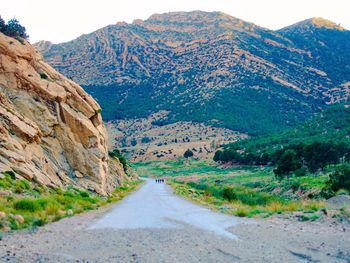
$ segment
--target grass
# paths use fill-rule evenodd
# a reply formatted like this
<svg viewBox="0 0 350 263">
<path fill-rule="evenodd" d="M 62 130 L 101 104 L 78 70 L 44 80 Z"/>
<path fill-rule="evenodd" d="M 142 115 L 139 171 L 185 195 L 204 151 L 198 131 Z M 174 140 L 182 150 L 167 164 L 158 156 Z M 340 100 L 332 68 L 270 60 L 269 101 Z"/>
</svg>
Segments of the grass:
<svg viewBox="0 0 350 263">
<path fill-rule="evenodd" d="M 193 161 L 180 160 L 176 161 L 157 161 L 141 163 L 134 163 L 133 167 L 140 176 L 146 176 L 176 178 L 176 180 L 189 181 L 212 185 L 221 185 L 223 188 L 227 186 L 245 186 L 261 192 L 273 192 L 280 196 L 292 199 L 318 198 L 322 189 L 326 184 L 328 178 L 327 174 L 310 175 L 281 180 L 277 180 L 274 175 L 272 167 L 248 166 L 230 167 L 224 168 L 211 161 Z"/>
<path fill-rule="evenodd" d="M 290 200 L 271 194 L 258 192 L 248 188 L 242 187 L 236 188 L 232 187 L 227 190 L 220 191 L 220 187 L 216 187 L 208 185 L 205 188 L 203 184 L 199 185 L 194 183 L 186 183 L 173 180 L 168 183 L 174 188 L 175 193 L 197 203 L 218 211 L 242 217 L 268 217 L 274 214 L 288 213 L 297 211 L 305 213 L 315 212 L 324 208 L 324 202 L 322 201 L 311 200 L 307 201 L 294 200 Z"/>
<path fill-rule="evenodd" d="M 7 190 L 9 195 L 0 196 L 0 230 L 14 230 L 29 227 L 41 226 L 49 222 L 53 222 L 65 217 L 80 213 L 88 210 L 92 210 L 104 205 L 120 200 L 126 196 L 129 192 L 134 190 L 142 181 L 129 182 L 115 189 L 111 196 L 107 197 L 103 197 L 72 187 L 65 189 L 51 189 L 36 185 L 24 179 L 22 180 L 16 179 L 8 173 L 3 173 L 3 177 L 0 180 L 0 190 Z M 18 219 L 22 217 L 24 221 Z"/>
</svg>

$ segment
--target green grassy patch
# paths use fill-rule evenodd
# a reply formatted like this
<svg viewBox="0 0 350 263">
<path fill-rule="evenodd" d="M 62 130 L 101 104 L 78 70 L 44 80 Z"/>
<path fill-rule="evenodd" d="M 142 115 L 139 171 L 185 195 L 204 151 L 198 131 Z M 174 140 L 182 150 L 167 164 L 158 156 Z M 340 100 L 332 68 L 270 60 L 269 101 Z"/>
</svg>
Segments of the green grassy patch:
<svg viewBox="0 0 350 263">
<path fill-rule="evenodd" d="M 173 180 L 168 182 L 173 188 L 176 194 L 180 195 L 190 200 L 218 211 L 242 217 L 268 217 L 274 214 L 288 213 L 297 211 L 309 214 L 324 208 L 324 203 L 321 201 L 311 200 L 307 201 L 295 200 L 291 200 L 273 194 L 257 191 L 247 187 L 234 187 L 224 188 L 203 184 L 197 184 L 192 182 L 186 183 Z M 310 216 L 304 215 L 312 220 L 317 220 L 316 216 Z"/>
<path fill-rule="evenodd" d="M 69 187 L 65 190 L 61 189 L 51 189 L 36 185 L 26 180 L 22 180 L 16 179 L 8 173 L 4 173 L 2 178 L 0 178 L 0 191 L 7 191 L 8 194 L 0 196 L 0 230 L 14 230 L 22 228 L 41 226 L 49 222 L 53 222 L 65 217 L 80 213 L 88 210 L 92 210 L 104 205 L 120 200 L 126 196 L 129 192 L 134 190 L 142 181 L 129 182 L 115 189 L 112 195 L 108 197 L 99 196 L 94 193 L 90 193 L 73 187 Z"/>
</svg>

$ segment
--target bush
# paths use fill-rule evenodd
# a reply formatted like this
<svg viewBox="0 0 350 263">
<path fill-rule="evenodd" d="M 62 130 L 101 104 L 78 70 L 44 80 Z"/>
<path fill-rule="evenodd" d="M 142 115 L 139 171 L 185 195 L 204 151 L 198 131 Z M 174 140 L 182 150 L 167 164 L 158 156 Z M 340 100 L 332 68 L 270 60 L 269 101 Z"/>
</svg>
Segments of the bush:
<svg viewBox="0 0 350 263">
<path fill-rule="evenodd" d="M 142 143 L 148 143 L 152 140 L 148 137 L 143 137 L 141 140 Z"/>
<path fill-rule="evenodd" d="M 12 171 L 6 171 L 2 173 L 4 174 L 3 175 L 6 177 L 8 177 L 12 179 L 13 180 L 17 179 L 16 178 L 15 173 Z"/>
<path fill-rule="evenodd" d="M 15 190 L 14 188 L 15 193 L 21 193 L 25 190 L 29 190 L 31 188 L 30 184 L 27 180 L 23 179 L 24 180 L 17 181 L 15 185 Z"/>
<path fill-rule="evenodd" d="M 0 32 L 8 36 L 16 38 L 20 37 L 21 38 L 28 39 L 29 36 L 26 33 L 26 28 L 21 25 L 20 24 L 18 20 L 14 18 L 8 21 L 7 25 L 4 20 L 0 17 Z"/>
<path fill-rule="evenodd" d="M 232 201 L 237 199 L 237 197 L 235 193 L 234 192 L 233 188 L 225 188 L 223 191 L 223 198 L 229 201 Z"/>
<path fill-rule="evenodd" d="M 331 174 L 329 179 L 326 184 L 326 186 L 323 190 L 323 195 L 327 197 L 334 196 L 336 192 L 342 189 L 348 191 L 350 191 L 350 166 L 348 165 L 344 165 L 340 167 L 335 171 L 335 172 Z"/>
<path fill-rule="evenodd" d="M 35 219 L 32 224 L 33 227 L 38 227 L 42 226 L 46 224 L 46 220 L 44 219 Z"/>
<path fill-rule="evenodd" d="M 286 176 L 289 176 L 290 172 L 295 171 L 302 168 L 302 164 L 295 151 L 293 150 L 286 150 L 282 155 L 278 162 L 278 165 L 276 169 L 274 169 L 275 176 L 279 179 L 281 179 Z"/>
<path fill-rule="evenodd" d="M 41 80 L 42 79 L 43 79 L 47 80 L 48 78 L 48 76 L 44 73 L 40 73 Z"/>
<path fill-rule="evenodd" d="M 189 149 L 185 151 L 184 156 L 186 158 L 194 157 L 192 156 L 194 155 L 193 152 Z"/>
<path fill-rule="evenodd" d="M 89 193 L 82 191 L 81 190 L 80 195 L 81 197 L 85 198 L 89 198 Z"/>
<path fill-rule="evenodd" d="M 24 199 L 17 200 L 14 204 L 14 208 L 17 210 L 27 211 L 31 212 L 35 212 L 43 209 L 42 208 L 35 200 L 34 200 L 26 198 L 22 198 Z"/>
<path fill-rule="evenodd" d="M 137 145 L 137 140 L 134 138 L 133 138 L 130 143 L 131 143 L 131 147 L 132 145 L 133 147 Z"/>
<path fill-rule="evenodd" d="M 234 214 L 239 217 L 246 217 L 249 213 L 250 212 L 246 209 L 242 208 L 238 208 L 235 212 Z"/>
<path fill-rule="evenodd" d="M 114 150 L 109 152 L 109 156 L 112 158 L 118 158 L 123 167 L 124 172 L 128 171 L 127 170 L 127 162 L 126 158 L 122 155 L 118 149 L 114 149 Z"/>
</svg>

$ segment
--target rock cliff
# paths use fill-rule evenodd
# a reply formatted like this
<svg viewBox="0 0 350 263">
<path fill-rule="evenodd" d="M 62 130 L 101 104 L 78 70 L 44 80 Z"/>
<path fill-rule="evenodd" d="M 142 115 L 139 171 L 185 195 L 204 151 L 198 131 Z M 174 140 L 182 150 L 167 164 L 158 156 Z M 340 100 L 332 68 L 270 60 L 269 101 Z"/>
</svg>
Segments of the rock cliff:
<svg viewBox="0 0 350 263">
<path fill-rule="evenodd" d="M 74 185 L 104 195 L 110 194 L 119 181 L 126 178 L 121 165 L 117 160 L 113 160 L 113 173 L 110 172 L 108 155 L 107 144 L 107 134 L 101 116 L 101 109 L 97 102 L 78 85 L 72 81 L 66 78 L 44 62 L 42 56 L 27 42 L 8 37 L 0 33 L 0 172 L 11 170 L 15 172 L 17 177 L 24 178 L 51 187 L 61 187 L 67 185 Z"/>
</svg>

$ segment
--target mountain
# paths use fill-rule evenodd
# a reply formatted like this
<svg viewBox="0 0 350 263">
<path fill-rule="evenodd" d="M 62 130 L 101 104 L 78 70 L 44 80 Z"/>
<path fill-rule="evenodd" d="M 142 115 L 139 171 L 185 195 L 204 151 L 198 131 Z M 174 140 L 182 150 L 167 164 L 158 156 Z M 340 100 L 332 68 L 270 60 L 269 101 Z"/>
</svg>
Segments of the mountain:
<svg viewBox="0 0 350 263">
<path fill-rule="evenodd" d="M 107 148 L 107 134 L 101 117 L 99 104 L 78 85 L 66 78 L 44 62 L 41 55 L 27 42 L 23 39 L 16 39 L 0 34 L 0 178 L 4 178 L 2 173 L 10 173 L 19 178 L 24 178 L 35 183 L 55 188 L 69 185 L 97 192 L 102 195 L 108 195 L 113 191 L 118 181 L 126 178 L 121 165 L 117 160 L 109 160 Z"/>
<path fill-rule="evenodd" d="M 350 86 L 349 52 L 350 32 L 323 19 L 311 19 L 277 31 L 269 30 L 219 12 L 195 12 L 177 12 L 153 15 L 145 21 L 135 20 L 132 24 L 122 23 L 111 25 L 66 43 L 54 45 L 41 43 L 36 46 L 52 66 L 85 87 L 101 104 L 104 118 L 108 120 L 125 118 L 146 117 L 155 112 L 166 109 L 170 113 L 162 123 L 170 123 L 178 121 L 196 121 L 249 133 L 252 135 L 265 133 L 296 125 L 303 122 L 328 104 L 347 100 Z"/>
<path fill-rule="evenodd" d="M 350 83 L 346 80 L 349 80 L 350 64 L 350 46 L 349 42 L 350 36 L 350 32 L 338 25 L 322 18 L 312 18 L 282 29 L 278 31 L 281 34 L 292 41 L 298 48 L 310 51 L 314 59 L 314 67 L 326 73 L 327 75 L 332 81 L 333 88 L 331 88 L 329 92 L 323 95 L 327 97 L 329 103 L 332 103 L 342 101 L 348 98 Z"/>
</svg>

